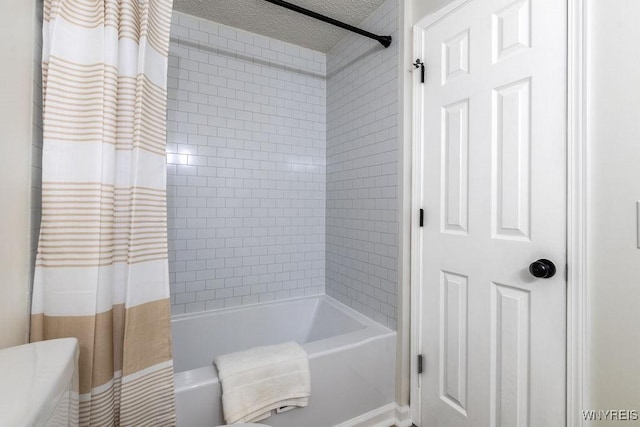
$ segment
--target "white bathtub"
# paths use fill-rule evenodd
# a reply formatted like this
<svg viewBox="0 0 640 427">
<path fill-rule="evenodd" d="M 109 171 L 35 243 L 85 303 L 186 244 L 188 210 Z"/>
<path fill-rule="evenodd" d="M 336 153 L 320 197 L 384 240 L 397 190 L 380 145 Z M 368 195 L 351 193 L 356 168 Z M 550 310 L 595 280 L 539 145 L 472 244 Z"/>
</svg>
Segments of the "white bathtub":
<svg viewBox="0 0 640 427">
<path fill-rule="evenodd" d="M 275 344 L 293 340 L 302 345 L 309 355 L 311 374 L 311 397 L 309 406 L 274 415 L 262 422 L 274 427 L 328 427 L 341 424 L 393 402 L 395 386 L 395 363 L 396 333 L 371 320 L 327 296 L 317 296 L 202 313 L 174 316 L 172 323 L 178 427 L 209 427 L 224 424 L 221 403 L 221 387 L 212 360 L 217 355 L 246 349 L 254 346 Z"/>
</svg>

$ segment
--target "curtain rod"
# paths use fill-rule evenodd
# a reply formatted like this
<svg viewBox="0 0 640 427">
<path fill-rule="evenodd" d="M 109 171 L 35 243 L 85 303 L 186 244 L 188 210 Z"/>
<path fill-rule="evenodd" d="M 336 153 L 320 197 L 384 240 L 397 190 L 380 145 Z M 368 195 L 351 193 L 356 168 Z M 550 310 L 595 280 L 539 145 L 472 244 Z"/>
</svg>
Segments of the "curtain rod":
<svg viewBox="0 0 640 427">
<path fill-rule="evenodd" d="M 280 0 L 264 0 L 271 3 L 294 11 L 339 27 L 359 34 L 372 39 L 376 40 L 386 48 L 391 44 L 392 38 L 391 36 L 380 36 L 331 18 L 293 4 Z"/>
</svg>

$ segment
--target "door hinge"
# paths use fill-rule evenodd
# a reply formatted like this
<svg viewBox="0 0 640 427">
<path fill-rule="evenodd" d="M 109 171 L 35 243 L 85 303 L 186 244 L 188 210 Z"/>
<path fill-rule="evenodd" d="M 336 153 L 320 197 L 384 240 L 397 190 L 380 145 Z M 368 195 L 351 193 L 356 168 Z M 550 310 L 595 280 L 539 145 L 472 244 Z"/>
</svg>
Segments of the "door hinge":
<svg viewBox="0 0 640 427">
<path fill-rule="evenodd" d="M 418 374 L 419 374 L 423 373 L 423 355 L 421 354 L 419 355 L 418 356 Z"/>
<path fill-rule="evenodd" d="M 422 227 L 423 227 L 424 223 L 424 211 L 425 210 L 421 209 L 419 211 L 419 226 Z"/>
<path fill-rule="evenodd" d="M 412 64 L 416 69 L 420 68 L 421 76 L 421 83 L 424 83 L 425 81 L 425 65 L 420 59 L 416 59 L 416 61 Z"/>
</svg>

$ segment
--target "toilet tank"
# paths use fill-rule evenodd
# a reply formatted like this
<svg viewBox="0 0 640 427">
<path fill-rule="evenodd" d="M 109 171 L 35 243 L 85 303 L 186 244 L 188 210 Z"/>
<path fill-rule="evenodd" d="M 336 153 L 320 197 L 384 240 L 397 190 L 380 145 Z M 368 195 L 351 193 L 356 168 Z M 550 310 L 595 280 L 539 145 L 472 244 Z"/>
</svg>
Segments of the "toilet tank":
<svg viewBox="0 0 640 427">
<path fill-rule="evenodd" d="M 78 426 L 78 364 L 79 348 L 77 338 L 65 338 L 64 339 L 48 340 L 0 350 L 0 426 Z"/>
</svg>

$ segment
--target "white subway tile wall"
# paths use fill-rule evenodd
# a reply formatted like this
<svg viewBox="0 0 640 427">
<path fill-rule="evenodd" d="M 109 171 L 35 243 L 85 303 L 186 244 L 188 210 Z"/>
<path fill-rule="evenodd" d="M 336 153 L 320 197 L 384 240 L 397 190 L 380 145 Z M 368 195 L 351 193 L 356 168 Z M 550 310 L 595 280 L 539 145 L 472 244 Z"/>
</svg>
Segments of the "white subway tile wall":
<svg viewBox="0 0 640 427">
<path fill-rule="evenodd" d="M 168 142 L 167 149 L 168 187 L 169 257 L 172 312 L 176 314 L 324 293 L 325 259 L 326 163 L 326 58 L 324 54 L 173 11 L 168 77 Z"/>
<path fill-rule="evenodd" d="M 355 35 L 347 36 L 327 54 L 327 162 L 326 293 L 360 312 L 395 330 L 397 322 L 397 274 L 399 195 L 398 161 L 399 157 L 398 124 L 399 120 L 398 87 L 398 0 L 386 0 L 360 27 L 378 34 L 391 34 L 394 41 L 387 50 L 368 39 Z"/>
</svg>

